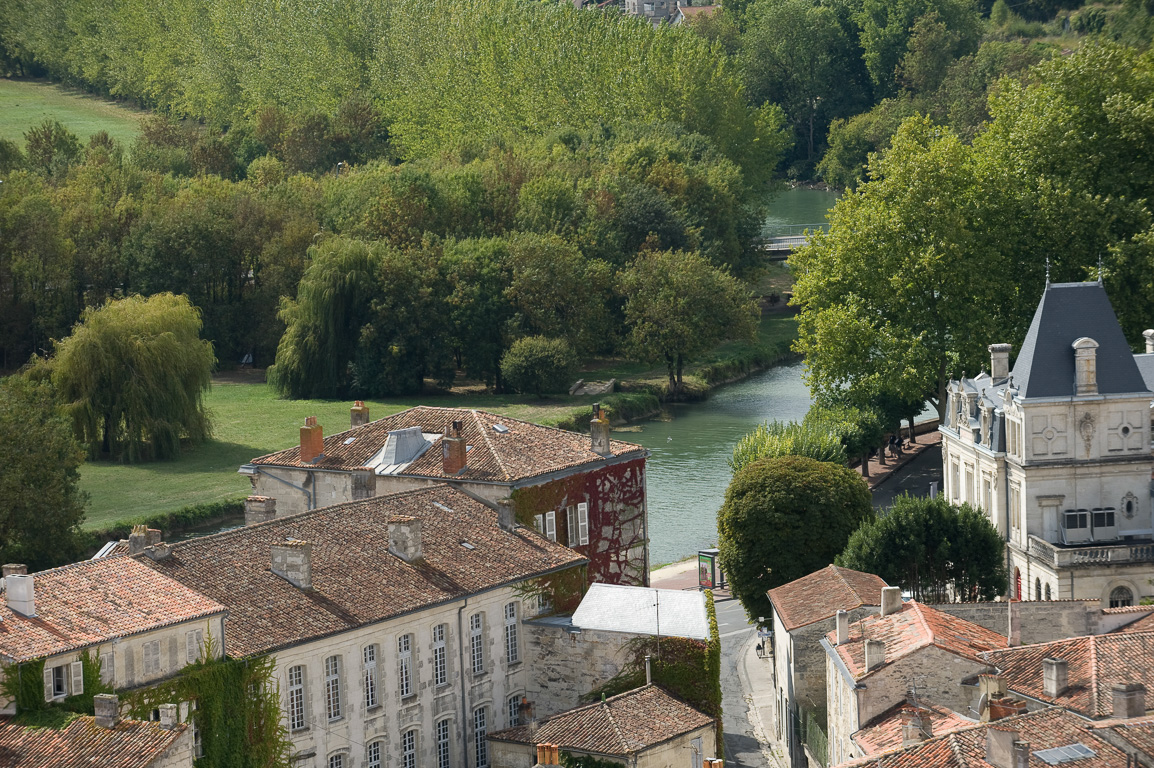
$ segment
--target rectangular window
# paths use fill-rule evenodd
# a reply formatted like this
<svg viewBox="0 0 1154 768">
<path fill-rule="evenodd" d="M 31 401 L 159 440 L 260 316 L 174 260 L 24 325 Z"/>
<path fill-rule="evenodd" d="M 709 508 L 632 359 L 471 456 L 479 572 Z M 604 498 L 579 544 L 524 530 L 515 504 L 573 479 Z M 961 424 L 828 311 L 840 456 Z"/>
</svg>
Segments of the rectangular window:
<svg viewBox="0 0 1154 768">
<path fill-rule="evenodd" d="M 544 535 L 551 541 L 557 541 L 556 524 L 556 511 L 550 511 L 545 513 L 545 526 Z"/>
<path fill-rule="evenodd" d="M 412 668 L 411 635 L 406 634 L 398 637 L 398 683 L 399 693 L 402 698 L 410 696 L 413 692 L 412 677 Z"/>
<path fill-rule="evenodd" d="M 589 525 L 588 504 L 584 502 L 577 504 L 578 535 L 576 543 L 580 545 L 587 545 L 589 542 Z"/>
<path fill-rule="evenodd" d="M 473 674 L 478 675 L 484 673 L 485 669 L 482 630 L 483 622 L 481 613 L 475 613 L 470 618 L 471 646 L 471 657 Z"/>
<path fill-rule="evenodd" d="M 416 730 L 409 730 L 402 733 L 401 738 L 401 764 L 402 768 L 416 768 L 416 749 L 417 734 Z"/>
<path fill-rule="evenodd" d="M 203 650 L 203 630 L 193 630 L 186 633 L 186 664 L 192 664 L 200 660 Z"/>
<path fill-rule="evenodd" d="M 487 768 L 489 764 L 487 748 L 487 707 L 481 707 L 474 711 L 474 737 L 475 763 L 477 768 Z"/>
<path fill-rule="evenodd" d="M 382 756 L 383 750 L 381 741 L 376 741 L 369 744 L 366 748 L 366 758 L 365 762 L 366 768 L 382 768 Z"/>
<path fill-rule="evenodd" d="M 377 645 L 365 646 L 363 654 L 364 666 L 364 699 L 366 710 L 378 706 L 377 685 Z"/>
<path fill-rule="evenodd" d="M 540 514 L 534 516 L 534 524 L 535 530 L 539 533 L 544 533 L 544 515 Z"/>
<path fill-rule="evenodd" d="M 444 719 L 437 722 L 435 728 L 437 759 L 437 768 L 451 768 L 450 760 L 451 756 L 450 747 L 450 728 L 448 719 Z"/>
<path fill-rule="evenodd" d="M 328 768 L 345 768 L 344 754 L 336 754 L 331 756 L 328 761 Z"/>
<path fill-rule="evenodd" d="M 520 695 L 513 695 L 507 700 L 508 726 L 513 727 L 520 724 Z"/>
<path fill-rule="evenodd" d="M 340 687 L 340 665 L 338 656 L 331 656 L 326 659 L 324 664 L 325 678 L 325 697 L 327 717 L 330 721 L 340 719 L 342 715 L 342 707 Z"/>
<path fill-rule="evenodd" d="M 446 645 L 446 625 L 441 624 L 434 627 L 433 632 L 433 666 L 434 682 L 435 686 L 441 686 L 447 684 Z"/>
<path fill-rule="evenodd" d="M 51 668 L 51 694 L 49 698 L 59 698 L 68 696 L 68 678 L 66 665 L 62 665 Z"/>
<path fill-rule="evenodd" d="M 304 666 L 293 666 L 288 671 L 288 710 L 290 731 L 299 731 L 307 727 L 305 712 L 305 679 Z"/>
<path fill-rule="evenodd" d="M 505 644 L 507 655 L 507 661 L 510 665 L 519 661 L 519 651 L 517 615 L 517 607 L 516 603 L 510 603 L 505 606 L 504 612 L 505 620 Z"/>
<path fill-rule="evenodd" d="M 160 670 L 160 645 L 159 640 L 144 643 L 142 648 L 143 652 L 143 673 L 146 677 L 158 675 Z"/>
</svg>

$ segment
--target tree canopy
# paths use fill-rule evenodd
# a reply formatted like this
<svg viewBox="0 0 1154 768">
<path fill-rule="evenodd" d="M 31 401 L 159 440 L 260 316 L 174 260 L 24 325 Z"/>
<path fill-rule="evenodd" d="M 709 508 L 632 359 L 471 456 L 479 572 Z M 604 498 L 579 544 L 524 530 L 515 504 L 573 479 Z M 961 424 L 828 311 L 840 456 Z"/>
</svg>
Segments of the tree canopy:
<svg viewBox="0 0 1154 768">
<path fill-rule="evenodd" d="M 878 575 L 891 585 L 901 587 L 919 601 L 946 602 L 953 600 L 989 600 L 1006 593 L 1008 586 L 1003 539 L 983 512 L 968 505 L 953 505 L 940 495 L 934 499 L 901 495 L 889 510 L 866 522 L 851 536 L 845 549 L 836 559 L 838 565 Z"/>
<path fill-rule="evenodd" d="M 861 477 L 849 468 L 801 456 L 786 456 L 756 460 L 737 471 L 729 485 L 718 518 L 720 559 L 734 592 L 751 617 L 771 615 L 767 591 L 829 565 L 844 548 L 851 534 L 873 516 L 869 489 Z"/>
<path fill-rule="evenodd" d="M 70 336 L 54 344 L 53 356 L 45 362 L 58 395 L 72 419 L 77 438 L 87 445 L 90 457 L 105 455 L 130 462 L 176 457 L 180 452 L 182 439 L 195 443 L 208 437 L 212 428 L 202 400 L 215 362 L 211 343 L 200 338 L 200 315 L 185 297 L 162 292 L 146 299 L 138 295 L 86 310 Z"/>
</svg>

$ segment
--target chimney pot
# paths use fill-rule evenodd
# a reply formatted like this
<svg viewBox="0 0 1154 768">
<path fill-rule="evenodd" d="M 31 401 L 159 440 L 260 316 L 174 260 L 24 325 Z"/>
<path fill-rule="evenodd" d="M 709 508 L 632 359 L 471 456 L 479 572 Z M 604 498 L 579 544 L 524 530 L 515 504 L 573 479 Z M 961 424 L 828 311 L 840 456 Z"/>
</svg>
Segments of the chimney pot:
<svg viewBox="0 0 1154 768">
<path fill-rule="evenodd" d="M 5 578 L 5 589 L 7 596 L 7 604 L 10 609 L 27 617 L 36 617 L 34 587 L 34 575 L 11 574 Z"/>
<path fill-rule="evenodd" d="M 315 416 L 308 416 L 300 430 L 300 462 L 305 463 L 315 463 L 323 457 L 324 446 L 323 435 L 323 427 L 319 425 Z"/>
<path fill-rule="evenodd" d="M 885 661 L 885 641 L 866 639 L 864 642 L 864 651 L 866 671 L 869 672 L 881 666 Z"/>
<path fill-rule="evenodd" d="M 1144 716 L 1145 712 L 1145 687 L 1140 683 L 1133 682 L 1127 683 L 1120 683 L 1113 684 L 1112 691 L 1113 717 L 1119 719 L 1127 719 Z"/>
<path fill-rule="evenodd" d="M 276 515 L 276 499 L 272 497 L 252 495 L 246 498 L 244 506 L 246 526 L 253 525 L 275 519 Z"/>
<path fill-rule="evenodd" d="M 883 587 L 881 595 L 881 599 L 880 616 L 886 616 L 900 612 L 903 604 L 900 587 Z"/>
<path fill-rule="evenodd" d="M 179 725 L 177 705 L 169 703 L 158 706 L 160 727 L 165 730 L 173 730 Z"/>
<path fill-rule="evenodd" d="M 1066 660 L 1053 658 L 1043 658 L 1043 689 L 1044 695 L 1050 698 L 1056 698 L 1064 693 L 1068 687 L 1068 665 Z"/>
<path fill-rule="evenodd" d="M 467 467 L 467 446 L 462 433 L 464 424 L 460 421 L 453 421 L 450 427 L 446 429 L 442 439 L 443 447 L 443 472 L 447 475 L 458 475 Z"/>
<path fill-rule="evenodd" d="M 610 427 L 609 420 L 598 402 L 593 407 L 593 417 L 590 422 L 591 450 L 602 456 L 608 456 L 612 455 L 610 443 Z"/>
<path fill-rule="evenodd" d="M 388 523 L 389 551 L 407 562 L 412 562 L 422 558 L 421 519 L 405 515 L 395 515 L 390 518 Z"/>
<path fill-rule="evenodd" d="M 280 544 L 271 546 L 271 569 L 273 573 L 284 578 L 296 587 L 306 590 L 312 590 L 311 573 L 311 543 L 303 541 L 290 540 Z"/>
<path fill-rule="evenodd" d="M 1145 339 L 1145 350 L 1147 354 L 1154 353 L 1154 329 L 1148 329 L 1142 332 Z"/>
<path fill-rule="evenodd" d="M 118 696 L 113 694 L 98 694 L 93 697 L 95 720 L 96 725 L 103 728 L 110 729 L 114 728 L 119 720 L 119 703 Z"/>
<path fill-rule="evenodd" d="M 1098 388 L 1096 377 L 1096 355 L 1099 344 L 1093 339 L 1086 337 L 1082 337 L 1073 342 L 1075 358 L 1076 390 L 1076 395 L 1086 395 L 1097 394 Z"/>
<path fill-rule="evenodd" d="M 837 645 L 842 645 L 848 642 L 849 634 L 849 623 L 848 612 L 842 609 L 838 609 L 836 616 L 836 629 Z"/>
<path fill-rule="evenodd" d="M 508 497 L 498 500 L 497 504 L 498 522 L 499 527 L 503 530 L 511 532 L 516 528 L 515 504 L 513 499 Z"/>
<path fill-rule="evenodd" d="M 1004 343 L 995 344 L 989 345 L 988 350 L 991 356 L 991 378 L 994 382 L 1005 379 L 1009 376 L 1009 357 L 1012 348 L 1010 344 Z"/>
<path fill-rule="evenodd" d="M 353 428 L 369 423 L 370 411 L 363 401 L 357 399 L 350 411 L 350 423 Z"/>
</svg>

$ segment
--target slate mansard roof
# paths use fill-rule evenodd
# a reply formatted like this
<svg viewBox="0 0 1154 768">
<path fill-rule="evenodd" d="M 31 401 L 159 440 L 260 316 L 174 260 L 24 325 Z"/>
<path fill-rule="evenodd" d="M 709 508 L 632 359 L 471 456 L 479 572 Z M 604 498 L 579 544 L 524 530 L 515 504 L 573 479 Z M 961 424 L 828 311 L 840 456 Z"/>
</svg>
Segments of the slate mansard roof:
<svg viewBox="0 0 1154 768">
<path fill-rule="evenodd" d="M 0 595 L 0 656 L 18 662 L 82 649 L 96 644 L 171 625 L 225 613 L 225 606 L 161 574 L 142 563 L 128 558 L 111 558 L 101 560 L 85 561 L 33 574 L 35 617 L 27 617 L 10 609 Z"/>
<path fill-rule="evenodd" d="M 510 482 L 619 458 L 643 458 L 649 455 L 643 446 L 616 440 L 610 440 L 611 457 L 604 457 L 592 450 L 590 436 L 476 410 L 420 406 L 325 438 L 323 457 L 314 463 L 300 462 L 300 445 L 254 459 L 252 465 L 293 467 L 348 471 L 369 467 L 381 474 L 495 482 Z M 468 448 L 466 469 L 453 476 L 443 472 L 441 437 L 454 420 L 463 422 L 463 434 Z M 413 428 L 420 429 L 426 444 L 417 456 L 398 463 L 385 464 L 390 433 Z"/>
<path fill-rule="evenodd" d="M 162 729 L 158 722 L 121 720 L 112 728 L 97 726 L 93 716 L 80 716 L 63 728 L 35 728 L 13 723 L 9 717 L 0 718 L 0 765 L 24 768 L 148 768 L 171 747 L 189 726 L 181 723 L 171 730 Z"/>
<path fill-rule="evenodd" d="M 224 646 L 230 655 L 243 657 L 297 644 L 585 563 L 587 559 L 523 526 L 509 532 L 499 527 L 495 510 L 446 485 L 339 504 L 173 545 L 172 556 L 155 562 L 141 554 L 139 561 L 229 607 Z M 311 543 L 311 589 L 301 589 L 271 571 L 271 547 L 292 539 Z M 389 552 L 389 520 L 397 515 L 420 519 L 423 558 L 410 563 Z M 110 563 L 124 562 L 125 558 L 111 558 Z"/>
<path fill-rule="evenodd" d="M 876 575 L 831 565 L 769 591 L 768 595 L 788 631 L 820 621 L 834 617 L 838 610 L 851 610 L 865 605 L 880 606 L 881 590 L 887 586 L 886 582 Z"/>
</svg>

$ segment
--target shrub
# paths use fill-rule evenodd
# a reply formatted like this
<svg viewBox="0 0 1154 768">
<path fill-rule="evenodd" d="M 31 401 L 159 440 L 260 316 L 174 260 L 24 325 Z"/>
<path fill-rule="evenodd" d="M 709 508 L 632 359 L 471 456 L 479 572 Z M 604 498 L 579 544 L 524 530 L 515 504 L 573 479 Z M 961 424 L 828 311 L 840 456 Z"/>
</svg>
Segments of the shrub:
<svg viewBox="0 0 1154 768">
<path fill-rule="evenodd" d="M 522 393 L 533 393 L 540 397 L 545 393 L 564 392 L 572 381 L 576 368 L 576 359 L 572 349 L 566 341 L 538 336 L 529 336 L 514 342 L 502 357 L 500 365 L 503 378 L 508 385 Z"/>
</svg>

